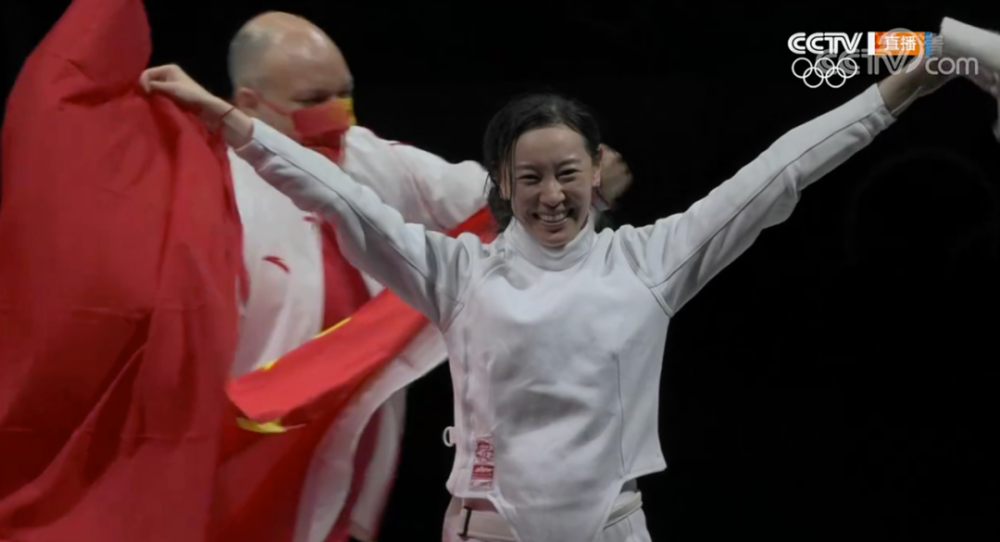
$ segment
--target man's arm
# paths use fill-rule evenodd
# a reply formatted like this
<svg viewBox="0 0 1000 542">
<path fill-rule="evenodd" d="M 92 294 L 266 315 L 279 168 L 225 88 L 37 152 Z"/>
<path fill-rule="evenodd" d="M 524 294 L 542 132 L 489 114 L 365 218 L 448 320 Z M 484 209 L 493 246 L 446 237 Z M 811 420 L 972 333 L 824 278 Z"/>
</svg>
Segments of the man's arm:
<svg viewBox="0 0 1000 542">
<path fill-rule="evenodd" d="M 352 127 L 347 136 L 346 152 L 342 167 L 352 178 L 376 192 L 384 202 L 398 210 L 408 222 L 420 224 L 432 230 L 447 231 L 459 225 L 486 205 L 486 193 L 487 173 L 478 163 L 471 161 L 451 163 L 435 155 L 410 146 L 383 139 L 364 127 Z"/>
<path fill-rule="evenodd" d="M 400 163 L 408 170 L 416 191 L 419 195 L 421 211 L 426 218 L 442 230 L 448 230 L 457 226 L 486 206 L 488 190 L 488 174 L 480 164 L 474 161 L 451 163 L 436 155 L 409 145 L 397 143 L 389 143 L 389 149 Z"/>
</svg>

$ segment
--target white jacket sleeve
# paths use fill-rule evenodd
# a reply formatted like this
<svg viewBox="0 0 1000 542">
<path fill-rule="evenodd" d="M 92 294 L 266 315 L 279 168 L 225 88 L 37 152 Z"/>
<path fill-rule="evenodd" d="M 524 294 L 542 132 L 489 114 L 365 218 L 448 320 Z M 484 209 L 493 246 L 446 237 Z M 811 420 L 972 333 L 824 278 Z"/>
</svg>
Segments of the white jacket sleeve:
<svg viewBox="0 0 1000 542">
<path fill-rule="evenodd" d="M 412 180 L 419 194 L 426 216 L 443 230 L 449 230 L 459 225 L 487 205 L 487 172 L 479 163 L 472 161 L 451 163 L 436 155 L 405 144 L 397 144 L 390 147 L 399 159 L 411 172 Z"/>
<path fill-rule="evenodd" d="M 356 181 L 373 189 L 383 201 L 401 212 L 407 222 L 417 223 L 438 231 L 447 231 L 459 225 L 486 205 L 486 191 L 487 173 L 478 163 L 471 161 L 451 163 L 433 154 L 408 145 L 382 139 L 366 128 L 355 126 L 350 129 L 347 136 L 347 148 L 342 169 Z"/>
<path fill-rule="evenodd" d="M 254 120 L 252 141 L 235 152 L 252 165 L 261 177 L 292 200 L 302 210 L 317 213 L 334 224 L 343 254 L 355 266 L 386 286 L 437 325 L 449 321 L 456 312 L 471 269 L 471 258 L 481 246 L 478 238 L 470 234 L 455 238 L 429 230 L 420 225 L 406 223 L 398 211 L 382 202 L 370 188 L 358 184 L 335 164 L 322 156 L 301 146 L 281 133 L 258 120 Z"/>
<path fill-rule="evenodd" d="M 751 246 L 763 229 L 786 221 L 797 203 L 802 190 L 831 171 L 870 143 L 874 137 L 893 123 L 894 119 L 885 105 L 877 86 L 873 85 L 863 93 L 844 105 L 788 132 L 734 176 L 684 212 L 660 220 L 644 228 L 623 227 L 617 233 L 638 274 L 653 291 L 670 315 L 681 309 L 703 286 Z"/>
</svg>

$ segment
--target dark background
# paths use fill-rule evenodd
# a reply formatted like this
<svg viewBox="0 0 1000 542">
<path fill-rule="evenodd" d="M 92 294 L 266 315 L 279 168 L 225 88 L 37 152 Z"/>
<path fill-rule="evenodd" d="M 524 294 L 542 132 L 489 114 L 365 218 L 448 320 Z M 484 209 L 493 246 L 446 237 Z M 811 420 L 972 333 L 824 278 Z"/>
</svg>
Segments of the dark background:
<svg viewBox="0 0 1000 542">
<path fill-rule="evenodd" d="M 1000 539 L 997 427 L 998 235 L 1000 228 L 1000 146 L 989 131 L 996 116 L 996 102 L 965 81 L 957 81 L 914 105 L 888 133 L 808 190 L 791 220 L 764 233 L 752 250 L 724 272 L 677 316 L 670 330 L 663 382 L 659 431 L 670 469 L 640 481 L 650 530 L 657 541 L 778 540 L 918 540 L 971 541 Z M 885 30 L 901 27 L 935 32 L 944 14 L 983 27 L 1000 28 L 994 3 L 888 2 L 767 5 L 712 2 L 613 2 L 589 6 L 566 0 L 469 4 L 454 8 L 423 2 L 147 1 L 153 31 L 155 64 L 177 62 L 217 94 L 229 93 L 225 65 L 227 42 L 240 25 L 258 12 L 274 9 L 302 14 L 327 30 L 344 51 L 357 81 L 356 104 L 359 121 L 384 137 L 409 142 L 454 161 L 479 158 L 481 134 L 492 113 L 515 92 L 549 87 L 581 99 L 600 112 L 608 143 L 622 152 L 637 176 L 615 217 L 618 222 L 641 225 L 685 208 L 751 160 L 785 131 L 846 101 L 876 80 L 862 74 L 840 89 L 810 89 L 792 77 L 786 41 L 792 32 Z M 443 367 L 412 387 L 400 473 L 380 541 L 438 541 L 447 495 L 444 485 L 454 453 L 441 442 L 441 432 L 452 421 L 450 378 Z M 4 97 L 25 58 L 69 4 L 67 0 L 6 0 L 0 4 Z"/>
</svg>

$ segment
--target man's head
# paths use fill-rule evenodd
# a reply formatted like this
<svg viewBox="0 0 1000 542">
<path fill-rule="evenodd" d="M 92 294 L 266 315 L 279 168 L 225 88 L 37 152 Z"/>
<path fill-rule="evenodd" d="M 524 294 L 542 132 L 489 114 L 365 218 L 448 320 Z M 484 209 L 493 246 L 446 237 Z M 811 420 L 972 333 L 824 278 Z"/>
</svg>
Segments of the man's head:
<svg viewBox="0 0 1000 542">
<path fill-rule="evenodd" d="M 321 104 L 335 98 L 349 98 L 353 90 L 353 79 L 344 57 L 329 36 L 312 23 L 298 16 L 279 12 L 269 12 L 253 18 L 242 27 L 231 42 L 229 54 L 229 73 L 233 89 L 234 103 L 242 110 L 293 138 L 297 137 L 293 122 L 288 113 L 307 107 Z"/>
</svg>

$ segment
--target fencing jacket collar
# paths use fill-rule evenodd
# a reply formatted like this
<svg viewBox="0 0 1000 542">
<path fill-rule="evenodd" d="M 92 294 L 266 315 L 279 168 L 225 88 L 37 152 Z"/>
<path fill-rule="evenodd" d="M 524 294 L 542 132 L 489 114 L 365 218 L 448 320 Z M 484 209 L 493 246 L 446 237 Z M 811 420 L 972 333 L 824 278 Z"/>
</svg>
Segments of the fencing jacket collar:
<svg viewBox="0 0 1000 542">
<path fill-rule="evenodd" d="M 528 261 L 540 268 L 551 271 L 559 271 L 570 268 L 589 254 L 596 238 L 594 219 L 594 212 L 590 211 L 586 222 L 576 237 L 565 246 L 557 249 L 546 247 L 539 244 L 517 219 L 512 219 L 510 224 L 504 233 L 510 244 L 514 248 Z"/>
</svg>

